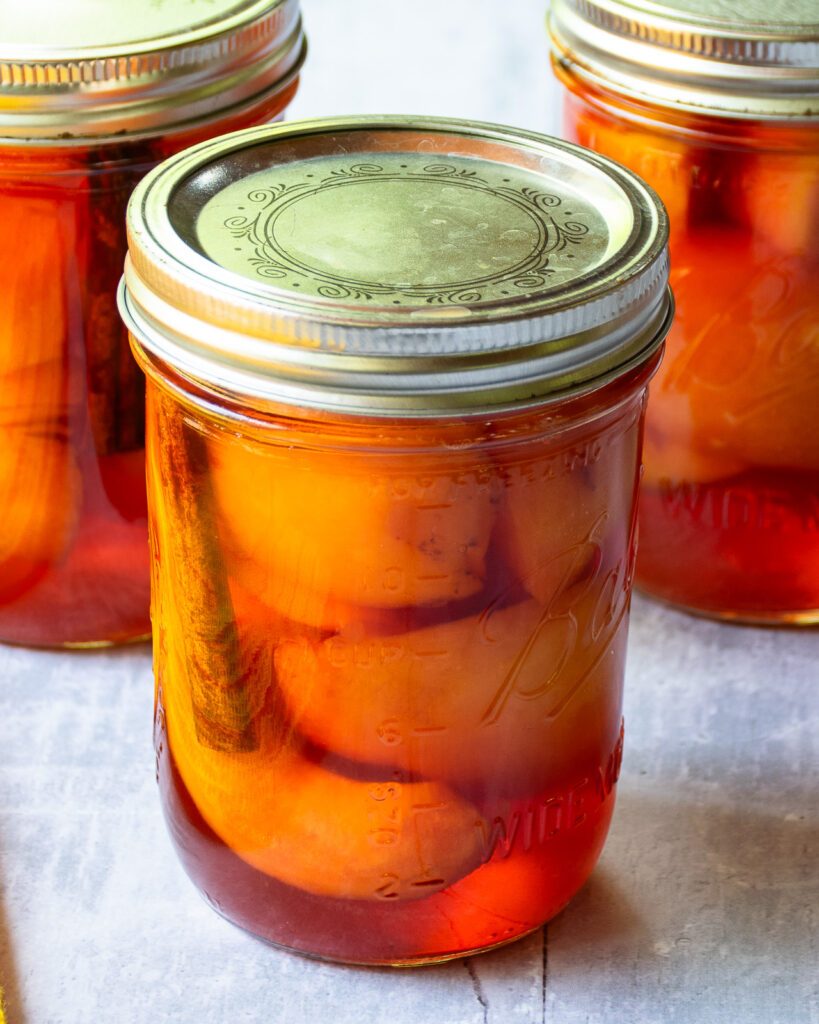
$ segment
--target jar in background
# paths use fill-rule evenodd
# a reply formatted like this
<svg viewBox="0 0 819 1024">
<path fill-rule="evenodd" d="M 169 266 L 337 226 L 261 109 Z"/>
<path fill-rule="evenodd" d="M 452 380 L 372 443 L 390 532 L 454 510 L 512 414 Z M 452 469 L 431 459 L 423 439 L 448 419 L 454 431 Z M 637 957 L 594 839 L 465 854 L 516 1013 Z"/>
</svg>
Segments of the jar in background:
<svg viewBox="0 0 819 1024">
<path fill-rule="evenodd" d="M 189 874 L 221 914 L 277 945 L 328 959 L 391 964 L 434 962 L 492 947 L 532 930 L 563 907 L 591 872 L 608 830 L 622 750 L 621 693 L 634 547 L 634 513 L 645 391 L 670 319 L 663 211 L 637 177 L 572 145 L 501 127 L 433 119 L 371 118 L 296 123 L 242 133 L 171 158 L 140 184 L 129 206 L 130 251 L 120 304 L 148 382 L 147 450 L 153 569 L 158 774 L 170 832 Z"/>
<path fill-rule="evenodd" d="M 662 369 L 652 385 L 646 428 L 637 583 L 651 594 L 699 613 L 758 622 L 810 623 L 819 620 L 819 432 L 816 428 L 819 379 L 819 11 L 814 0 L 774 4 L 739 0 L 665 0 L 661 4 L 632 0 L 554 0 L 550 21 L 556 73 L 565 86 L 564 135 L 632 168 L 656 189 L 667 206 L 671 227 L 671 280 L 678 308 Z"/>
<path fill-rule="evenodd" d="M 52 3 L 36 0 L 6 7 L 0 15 L 0 335 L 0 505 L 4 511 L 0 541 L 0 640 L 31 645 L 92 645 L 142 638 L 150 632 L 144 453 L 144 379 L 133 360 L 116 306 L 116 291 L 126 250 L 125 209 L 130 193 L 142 175 L 171 153 L 216 134 L 263 123 L 281 115 L 295 90 L 305 45 L 296 0 L 254 0 L 131 5 L 131 10 L 100 3 Z"/>
</svg>

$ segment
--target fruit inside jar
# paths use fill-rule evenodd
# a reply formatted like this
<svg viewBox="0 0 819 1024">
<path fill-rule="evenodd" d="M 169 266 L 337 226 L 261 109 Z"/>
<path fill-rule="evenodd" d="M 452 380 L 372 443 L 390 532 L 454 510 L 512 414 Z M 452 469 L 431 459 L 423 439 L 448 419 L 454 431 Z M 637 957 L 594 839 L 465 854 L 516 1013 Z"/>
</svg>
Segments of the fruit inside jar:
<svg viewBox="0 0 819 1024">
<path fill-rule="evenodd" d="M 322 957 L 364 963 L 429 963 L 512 940 L 559 912 L 590 874 L 609 826 L 622 749 L 621 694 L 634 540 L 634 505 L 643 405 L 631 378 L 555 412 L 414 424 L 297 429 L 288 421 L 286 434 L 247 422 L 218 425 L 151 381 L 148 408 L 149 496 L 154 557 L 157 690 L 156 741 L 159 779 L 172 836 L 191 876 L 224 915 L 271 942 Z"/>
<path fill-rule="evenodd" d="M 115 300 L 127 247 L 125 210 L 136 182 L 165 157 L 216 132 L 212 124 L 158 138 L 52 147 L 0 146 L 0 245 L 6 255 L 0 262 L 0 499 L 7 520 L 0 542 L 0 641 L 38 646 L 89 646 L 143 639 L 150 634 L 144 442 L 144 378 L 132 356 Z M 278 116 L 295 91 L 297 83 L 249 109 L 218 122 L 227 131 Z"/>
<path fill-rule="evenodd" d="M 146 635 L 148 586 L 145 537 L 143 385 L 116 314 L 115 297 L 118 265 L 127 244 L 122 219 L 129 192 L 153 160 L 145 143 L 123 169 L 112 152 L 106 165 L 97 152 L 88 148 L 0 152 L 0 232 L 7 257 L 0 270 L 0 488 L 7 524 L 0 547 L 0 637 L 7 641 L 37 645 L 82 644 L 126 639 Z"/>
<path fill-rule="evenodd" d="M 559 66 L 557 71 L 567 88 L 563 134 L 641 173 L 665 202 L 671 222 L 671 283 L 676 297 L 676 318 L 668 338 L 665 359 L 652 385 L 646 424 L 637 581 L 648 593 L 698 612 L 750 621 L 812 622 L 819 619 L 819 443 L 814 421 L 819 385 L 819 130 L 815 123 L 741 120 L 687 114 L 620 99 L 580 83 Z"/>
</svg>

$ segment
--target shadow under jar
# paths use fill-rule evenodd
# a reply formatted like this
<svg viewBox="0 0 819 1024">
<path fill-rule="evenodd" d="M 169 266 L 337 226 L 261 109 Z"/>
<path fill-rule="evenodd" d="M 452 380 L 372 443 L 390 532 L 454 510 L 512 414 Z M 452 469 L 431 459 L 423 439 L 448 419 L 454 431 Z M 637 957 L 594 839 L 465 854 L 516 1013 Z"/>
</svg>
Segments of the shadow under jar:
<svg viewBox="0 0 819 1024">
<path fill-rule="evenodd" d="M 534 929 L 564 906 L 592 871 L 610 823 L 622 746 L 621 693 L 634 548 L 634 514 L 645 392 L 670 320 L 664 211 L 637 177 L 579 148 L 503 127 L 429 119 L 376 118 L 306 122 L 242 133 L 169 160 L 139 185 L 128 211 L 131 245 L 120 304 L 148 382 L 147 450 L 153 569 L 158 772 L 165 813 L 177 849 L 192 878 L 219 913 L 273 943 L 317 957 L 391 965 L 433 962 L 496 946 Z"/>
<path fill-rule="evenodd" d="M 135 639 L 149 635 L 149 568 L 144 453 L 144 379 L 132 357 L 116 304 L 116 291 L 127 247 L 124 211 L 137 181 L 161 160 L 190 145 L 221 133 L 279 118 L 295 90 L 305 47 L 296 0 L 138 5 L 101 14 L 99 4 L 35 0 L 0 11 L 0 341 L 0 641 L 43 646 L 91 646 Z"/>
<path fill-rule="evenodd" d="M 671 280 L 678 307 L 663 366 L 652 386 L 647 418 L 637 583 L 650 594 L 700 613 L 755 622 L 809 623 L 819 621 L 819 432 L 816 428 L 819 377 L 819 8 L 813 0 L 774 4 L 736 0 L 715 4 L 702 0 L 666 0 L 662 3 L 555 0 L 550 20 L 556 73 L 565 86 L 564 131 L 566 137 L 622 162 L 652 184 L 666 204 L 670 221 Z"/>
</svg>

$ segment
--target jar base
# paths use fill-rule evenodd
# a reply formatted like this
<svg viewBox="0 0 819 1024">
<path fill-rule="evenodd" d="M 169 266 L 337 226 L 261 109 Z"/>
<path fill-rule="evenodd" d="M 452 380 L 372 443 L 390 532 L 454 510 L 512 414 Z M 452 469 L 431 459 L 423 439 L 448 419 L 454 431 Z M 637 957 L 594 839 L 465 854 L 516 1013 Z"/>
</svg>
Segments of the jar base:
<svg viewBox="0 0 819 1024">
<path fill-rule="evenodd" d="M 736 625 L 745 626 L 780 628 L 807 628 L 819 626 L 819 608 L 789 611 L 783 610 L 711 609 L 689 604 L 683 601 L 677 601 L 656 593 L 638 581 L 635 585 L 635 590 L 643 596 L 669 608 L 700 618 L 731 623 Z"/>
<path fill-rule="evenodd" d="M 235 928 L 274 949 L 310 960 L 326 963 L 365 968 L 416 968 L 434 966 L 479 955 L 487 954 L 522 940 L 545 927 L 548 922 L 530 927 L 516 934 L 485 945 L 480 945 L 469 949 L 403 958 L 371 959 L 360 959 L 316 953 L 275 941 L 242 925 L 226 914 L 197 887 L 197 891 L 208 907 L 216 912 L 218 916 Z M 561 907 L 556 913 L 560 913 L 565 908 Z"/>
<path fill-rule="evenodd" d="M 34 640 L 20 640 L 7 638 L 0 636 L 0 645 L 32 650 L 53 651 L 67 651 L 86 652 L 101 651 L 117 648 L 135 646 L 151 642 L 152 637 L 151 630 L 138 632 L 133 635 L 109 639 L 74 641 L 54 641 L 42 642 Z"/>
<path fill-rule="evenodd" d="M 431 965 L 487 952 L 531 934 L 562 911 L 590 877 L 608 831 L 615 800 L 615 786 L 597 807 L 588 806 L 586 814 L 569 829 L 525 850 L 526 826 L 515 827 L 508 855 L 493 859 L 444 890 L 423 899 L 399 903 L 349 899 L 320 895 L 292 887 L 248 864 L 223 842 L 202 817 L 179 774 L 168 747 L 163 714 L 158 715 L 156 735 L 158 778 L 166 821 L 173 844 L 192 883 L 211 908 L 236 927 L 276 948 L 321 961 L 373 967 L 402 967 Z"/>
<path fill-rule="evenodd" d="M 141 642 L 150 638 L 150 563 L 143 522 L 121 527 L 96 520 L 85 528 L 64 562 L 48 568 L 44 575 L 21 593 L 0 598 L 0 643 L 36 649 L 95 649 Z M 99 542 L 95 546 L 92 527 L 96 527 Z"/>
<path fill-rule="evenodd" d="M 75 642 L 67 641 L 56 646 L 60 649 L 70 651 L 99 650 L 150 643 L 152 639 L 151 630 L 125 638 L 95 640 Z"/>
</svg>

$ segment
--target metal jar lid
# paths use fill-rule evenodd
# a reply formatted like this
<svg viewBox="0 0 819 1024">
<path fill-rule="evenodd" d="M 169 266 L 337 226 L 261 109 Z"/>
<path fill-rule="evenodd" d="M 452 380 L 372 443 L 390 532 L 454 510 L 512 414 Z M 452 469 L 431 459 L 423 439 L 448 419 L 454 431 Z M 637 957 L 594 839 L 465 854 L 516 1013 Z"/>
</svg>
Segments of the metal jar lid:
<svg viewBox="0 0 819 1024">
<path fill-rule="evenodd" d="M 151 3 L 119 3 L 114 0 L 25 0 L 0 4 L 0 138 L 28 141 L 138 135 L 166 130 L 247 105 L 292 83 L 306 53 L 298 0 L 157 0 Z"/>
<path fill-rule="evenodd" d="M 753 118 L 807 118 L 819 116 L 819 0 L 552 0 L 548 23 L 555 57 L 575 74 L 623 95 L 683 110 Z"/>
<path fill-rule="evenodd" d="M 671 302 L 667 287 L 667 218 L 658 198 L 638 177 L 604 157 L 541 135 L 490 124 L 411 117 L 365 117 L 295 122 L 244 131 L 196 146 L 158 166 L 137 188 L 128 208 L 129 252 L 120 299 L 121 311 L 138 345 L 190 380 L 231 395 L 362 414 L 418 416 L 497 409 L 591 389 L 647 359 L 660 345 L 670 324 Z"/>
</svg>

